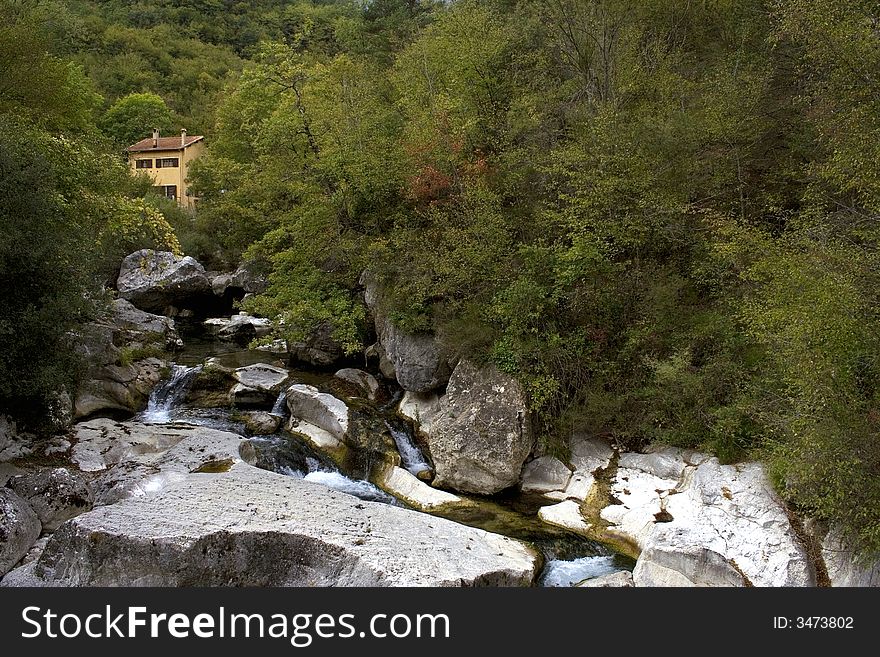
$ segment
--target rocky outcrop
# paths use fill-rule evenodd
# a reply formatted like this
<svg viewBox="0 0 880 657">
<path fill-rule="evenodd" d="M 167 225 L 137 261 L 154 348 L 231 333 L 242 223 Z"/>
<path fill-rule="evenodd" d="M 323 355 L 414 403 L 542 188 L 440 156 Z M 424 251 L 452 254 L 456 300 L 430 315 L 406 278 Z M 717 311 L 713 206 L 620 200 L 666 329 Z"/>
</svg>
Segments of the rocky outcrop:
<svg viewBox="0 0 880 657">
<path fill-rule="evenodd" d="M 7 486 L 29 504 L 41 522 L 44 531 L 54 531 L 64 522 L 92 509 L 94 495 L 83 475 L 68 468 L 44 468 L 12 478 Z"/>
<path fill-rule="evenodd" d="M 192 472 L 213 472 L 227 470 L 243 460 L 253 462 L 256 458 L 253 446 L 239 435 L 196 426 L 152 424 L 148 425 L 135 422 L 117 422 L 103 418 L 77 424 L 71 460 L 83 471 L 99 473 L 95 486 L 95 505 L 112 504 L 124 499 L 153 493 Z"/>
<path fill-rule="evenodd" d="M 204 267 L 190 256 L 178 256 L 172 253 L 145 249 L 133 253 L 124 258 L 117 281 L 117 289 L 120 297 L 129 301 L 142 310 L 165 314 L 169 306 L 178 307 L 192 307 L 204 303 L 205 297 L 213 297 L 210 283 Z"/>
<path fill-rule="evenodd" d="M 218 339 L 234 342 L 245 345 L 256 338 L 266 336 L 271 330 L 271 323 L 268 319 L 255 317 L 245 314 L 238 314 L 228 318 L 222 317 L 208 319 L 203 323 L 207 330 L 216 335 Z"/>
<path fill-rule="evenodd" d="M 162 378 L 162 371 L 168 364 L 164 357 L 167 350 L 183 346 L 170 318 L 141 311 L 124 299 L 117 299 L 112 304 L 110 313 L 106 319 L 86 325 L 77 336 L 77 350 L 87 363 L 87 372 L 76 393 L 73 405 L 73 419 L 79 419 L 95 413 L 108 411 L 139 412 L 146 406 L 151 391 Z"/>
<path fill-rule="evenodd" d="M 663 448 L 646 454 L 622 453 L 611 484 L 611 504 L 600 510 L 600 517 L 608 524 L 604 535 L 636 546 L 640 554 L 634 574 L 635 586 L 815 586 L 815 574 L 783 506 L 774 493 L 761 466 L 755 463 L 721 465 L 718 460 L 699 453 L 671 448 Z"/>
<path fill-rule="evenodd" d="M 389 362 L 383 372 L 392 370 L 397 381 L 403 389 L 412 392 L 423 393 L 442 388 L 449 380 L 454 362 L 452 356 L 444 350 L 432 334 L 422 333 L 409 333 L 399 329 L 387 314 L 386 301 L 378 283 L 372 275 L 365 273 L 360 281 L 365 287 L 364 298 L 373 318 L 376 332 L 379 342 L 380 357 L 385 356 Z"/>
<path fill-rule="evenodd" d="M 70 521 L 52 536 L 38 560 L 7 575 L 1 585 L 145 586 L 525 586 L 533 581 L 538 557 L 530 548 L 512 539 L 390 505 L 367 502 L 311 482 L 266 472 L 241 463 L 220 474 L 188 474 L 157 492 L 98 509 Z"/>
<path fill-rule="evenodd" d="M 0 576 L 4 575 L 18 563 L 28 552 L 39 536 L 41 531 L 41 525 L 39 519 L 29 505 L 11 490 L 4 488 L 0 490 Z"/>
<path fill-rule="evenodd" d="M 24 436 L 20 434 L 14 421 L 6 415 L 0 414 L 0 463 L 25 456 L 32 452 L 32 444 L 33 437 L 29 436 Z"/>
<path fill-rule="evenodd" d="M 524 466 L 521 478 L 521 488 L 522 492 L 545 493 L 555 491 L 564 491 L 570 482 L 572 471 L 557 458 L 550 456 L 543 456 L 530 461 Z"/>
<path fill-rule="evenodd" d="M 534 442 L 524 393 L 515 379 L 498 371 L 494 366 L 478 367 L 470 361 L 462 360 L 451 377 L 446 395 L 441 402 L 441 410 L 431 424 L 428 443 L 436 471 L 435 486 L 479 494 L 494 494 L 517 483 L 525 460 L 529 456 Z"/>
<path fill-rule="evenodd" d="M 334 376 L 339 379 L 348 383 L 359 391 L 360 395 L 365 397 L 374 402 L 380 393 L 380 385 L 374 376 L 362 370 L 351 368 L 344 368 L 337 371 Z"/>
</svg>

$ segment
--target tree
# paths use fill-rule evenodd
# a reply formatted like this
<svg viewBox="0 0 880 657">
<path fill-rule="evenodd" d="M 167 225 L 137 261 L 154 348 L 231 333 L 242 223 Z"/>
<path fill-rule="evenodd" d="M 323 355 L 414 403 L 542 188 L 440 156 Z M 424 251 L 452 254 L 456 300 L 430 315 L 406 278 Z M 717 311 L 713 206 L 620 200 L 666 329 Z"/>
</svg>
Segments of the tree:
<svg viewBox="0 0 880 657">
<path fill-rule="evenodd" d="M 121 146 L 126 146 L 136 142 L 149 135 L 153 129 L 159 129 L 160 133 L 168 134 L 172 130 L 173 124 L 171 112 L 161 97 L 152 93 L 134 93 L 119 99 L 107 110 L 101 119 L 100 126 L 109 137 L 113 139 L 115 143 Z"/>
</svg>

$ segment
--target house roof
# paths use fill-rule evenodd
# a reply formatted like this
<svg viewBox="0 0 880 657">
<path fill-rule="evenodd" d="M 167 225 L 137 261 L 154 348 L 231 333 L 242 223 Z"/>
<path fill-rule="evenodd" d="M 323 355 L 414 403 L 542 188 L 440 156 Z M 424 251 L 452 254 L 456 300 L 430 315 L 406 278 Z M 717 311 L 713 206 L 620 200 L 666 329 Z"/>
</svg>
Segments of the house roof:
<svg viewBox="0 0 880 657">
<path fill-rule="evenodd" d="M 181 150 L 181 136 L 174 136 L 172 137 L 160 137 L 158 140 L 158 145 L 154 147 L 154 141 L 152 137 L 146 138 L 126 148 L 127 152 L 145 152 L 156 151 Z M 203 135 L 186 136 L 184 148 L 204 139 Z"/>
</svg>

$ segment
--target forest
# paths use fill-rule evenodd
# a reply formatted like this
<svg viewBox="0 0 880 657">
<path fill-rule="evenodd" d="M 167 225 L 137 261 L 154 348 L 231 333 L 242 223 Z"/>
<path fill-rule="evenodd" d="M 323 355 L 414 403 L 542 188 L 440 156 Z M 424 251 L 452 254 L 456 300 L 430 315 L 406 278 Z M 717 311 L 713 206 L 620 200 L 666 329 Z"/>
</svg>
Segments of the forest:
<svg viewBox="0 0 880 657">
<path fill-rule="evenodd" d="M 649 443 L 699 448 L 728 463 L 754 458 L 765 463 L 778 492 L 793 508 L 840 524 L 865 555 L 880 551 L 880 12 L 868 0 L 254 0 L 0 0 L 0 409 L 39 431 L 60 390 L 74 385 L 81 366 L 70 332 L 104 310 L 120 258 L 143 246 L 185 253 L 218 270 L 247 262 L 268 276 L 269 289 L 245 302 L 246 310 L 273 319 L 273 337 L 299 339 L 324 322 L 350 354 L 370 344 L 361 288 L 365 269 L 390 291 L 388 312 L 404 331 L 433 334 L 447 349 L 515 376 L 527 392 L 536 432 L 548 453 L 565 452 L 565 437 L 576 427 L 632 450 Z M 190 179 L 201 201 L 193 214 L 153 194 L 149 182 L 130 173 L 122 149 L 156 128 L 205 135 L 208 153 L 194 164 Z"/>
</svg>

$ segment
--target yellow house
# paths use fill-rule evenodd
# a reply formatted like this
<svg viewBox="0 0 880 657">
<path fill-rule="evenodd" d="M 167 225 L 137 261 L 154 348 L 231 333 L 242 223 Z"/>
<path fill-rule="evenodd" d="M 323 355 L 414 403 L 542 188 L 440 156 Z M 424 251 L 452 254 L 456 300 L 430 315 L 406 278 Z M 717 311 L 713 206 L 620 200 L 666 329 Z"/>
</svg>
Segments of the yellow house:
<svg viewBox="0 0 880 657">
<path fill-rule="evenodd" d="M 152 137 L 141 140 L 127 148 L 130 168 L 136 173 L 146 173 L 152 178 L 154 185 L 163 196 L 175 199 L 182 207 L 193 208 L 197 199 L 191 195 L 187 181 L 189 164 L 204 152 L 204 136 L 187 136 L 186 130 L 182 130 L 179 137 L 160 137 L 159 130 L 154 130 Z"/>
</svg>

